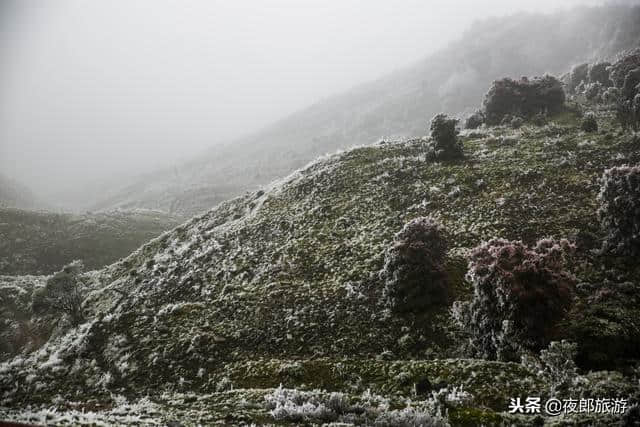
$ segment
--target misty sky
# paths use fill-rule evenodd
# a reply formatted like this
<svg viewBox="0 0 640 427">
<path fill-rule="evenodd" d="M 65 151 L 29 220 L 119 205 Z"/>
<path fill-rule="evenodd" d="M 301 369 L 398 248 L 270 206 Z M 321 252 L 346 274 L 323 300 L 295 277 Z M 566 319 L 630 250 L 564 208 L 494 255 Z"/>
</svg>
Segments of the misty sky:
<svg viewBox="0 0 640 427">
<path fill-rule="evenodd" d="M 193 156 L 208 147 L 254 131 L 302 107 L 420 59 L 458 36 L 475 19 L 521 11 L 551 11 L 561 6 L 601 3 L 587 0 L 539 0 L 529 3 L 508 0 L 480 1 L 368 0 L 170 1 L 155 0 L 141 1 L 18 1 L 0 0 L 0 172 L 18 179 L 42 194 L 70 191 L 87 184 L 134 175 Z"/>
</svg>

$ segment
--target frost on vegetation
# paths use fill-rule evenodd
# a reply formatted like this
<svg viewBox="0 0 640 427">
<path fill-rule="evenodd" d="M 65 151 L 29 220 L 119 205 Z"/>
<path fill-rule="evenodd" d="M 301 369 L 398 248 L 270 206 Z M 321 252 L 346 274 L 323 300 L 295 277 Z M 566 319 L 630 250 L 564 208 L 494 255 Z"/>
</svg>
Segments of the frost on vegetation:
<svg viewBox="0 0 640 427">
<path fill-rule="evenodd" d="M 404 409 L 389 410 L 389 400 L 373 394 L 368 390 L 359 397 L 351 399 L 348 395 L 336 392 L 330 393 L 318 391 L 301 391 L 294 389 L 286 389 L 281 386 L 270 393 L 266 395 L 264 405 L 276 421 L 300 422 L 341 422 L 381 426 L 447 426 L 448 423 L 439 406 L 434 400 L 413 404 L 409 403 Z"/>
<path fill-rule="evenodd" d="M 379 276 L 386 282 L 383 293 L 390 307 L 396 312 L 416 311 L 445 302 L 449 293 L 449 286 L 444 266 L 447 244 L 442 227 L 433 218 L 419 217 L 407 223 L 394 237 L 392 244 L 387 250 L 385 256 L 385 264 Z"/>
<path fill-rule="evenodd" d="M 578 375 L 577 367 L 574 361 L 577 351 L 577 344 L 564 340 L 551 342 L 548 348 L 540 351 L 539 359 L 529 354 L 524 354 L 522 358 L 522 364 L 531 371 L 544 378 L 546 382 L 550 386 L 549 391 L 550 395 L 562 395 L 573 391 Z"/>
<path fill-rule="evenodd" d="M 440 427 L 449 426 L 447 419 L 443 415 L 439 414 L 434 415 L 416 408 L 409 406 L 404 408 L 390 411 L 381 414 L 374 420 L 374 426 L 385 427 Z"/>
<path fill-rule="evenodd" d="M 465 129 L 469 129 L 472 130 L 476 129 L 482 125 L 485 121 L 485 116 L 483 110 L 477 110 L 467 117 L 465 121 Z"/>
<path fill-rule="evenodd" d="M 34 313 L 39 314 L 55 312 L 68 316 L 73 326 L 77 326 L 85 320 L 82 304 L 84 299 L 86 288 L 86 284 L 81 275 L 83 271 L 84 267 L 81 261 L 77 260 L 65 266 L 61 271 L 52 275 L 47 281 L 44 287 L 39 288 L 34 292 L 32 305 Z"/>
<path fill-rule="evenodd" d="M 72 410 L 59 410 L 55 407 L 32 408 L 28 410 L 13 410 L 0 408 L 0 419 L 7 422 L 27 423 L 33 425 L 91 425 L 95 426 L 134 425 L 150 426 L 164 424 L 161 410 L 159 406 L 145 397 L 133 402 L 129 402 L 122 396 L 114 396 L 113 400 L 116 406 L 109 410 L 101 412 Z"/>
<path fill-rule="evenodd" d="M 431 140 L 428 144 L 428 153 L 427 157 L 437 160 L 449 160 L 463 158 L 463 153 L 462 146 L 458 139 L 458 133 L 457 127 L 458 119 L 450 118 L 444 114 L 437 114 L 432 120 L 430 126 Z"/>
<path fill-rule="evenodd" d="M 177 315 L 188 312 L 194 310 L 201 310 L 205 307 L 203 303 L 195 302 L 182 302 L 178 303 L 170 303 L 163 306 L 156 314 L 156 316 L 160 317 L 164 316 Z"/>
<path fill-rule="evenodd" d="M 602 249 L 621 255 L 636 256 L 640 253 L 640 166 L 635 166 L 624 166 L 611 168 L 604 171 L 599 195 L 600 207 L 598 212 L 602 228 L 607 234 Z"/>
<path fill-rule="evenodd" d="M 469 336 L 470 349 L 473 354 L 487 359 L 518 360 L 523 349 L 538 350 L 546 346 L 554 326 L 563 318 L 571 303 L 575 279 L 566 269 L 567 259 L 575 247 L 565 240 L 542 239 L 532 249 L 518 241 L 509 241 L 502 239 L 494 239 L 477 247 L 470 252 L 467 279 L 473 286 L 474 293 L 471 301 L 454 303 L 452 313 L 455 320 Z"/>
<path fill-rule="evenodd" d="M 281 386 L 269 394 L 265 396 L 265 406 L 276 420 L 297 422 L 310 421 L 314 420 L 319 421 L 328 422 L 337 420 L 338 416 L 349 409 L 343 395 L 339 393 L 332 393 L 329 398 L 322 398 L 319 393 L 305 392 L 294 389 L 285 389 Z"/>
<path fill-rule="evenodd" d="M 525 77 L 517 81 L 509 78 L 494 81 L 483 101 L 486 123 L 490 125 L 499 124 L 506 115 L 529 118 L 539 113 L 550 113 L 558 111 L 563 107 L 565 100 L 565 94 L 560 81 L 553 76 L 548 75 L 529 79 Z"/>
<path fill-rule="evenodd" d="M 432 391 L 432 399 L 442 406 L 455 407 L 465 406 L 471 404 L 473 398 L 472 394 L 464 390 L 462 386 L 450 386 L 439 389 L 438 391 Z"/>
</svg>

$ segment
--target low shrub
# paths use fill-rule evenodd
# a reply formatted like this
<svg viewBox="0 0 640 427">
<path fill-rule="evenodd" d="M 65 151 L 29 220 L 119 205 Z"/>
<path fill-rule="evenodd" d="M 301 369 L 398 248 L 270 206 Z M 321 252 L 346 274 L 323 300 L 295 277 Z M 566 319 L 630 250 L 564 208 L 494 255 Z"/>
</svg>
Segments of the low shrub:
<svg viewBox="0 0 640 427">
<path fill-rule="evenodd" d="M 548 120 L 546 114 L 540 112 L 536 114 L 535 114 L 531 120 L 532 123 L 537 126 L 542 126 L 546 125 Z"/>
<path fill-rule="evenodd" d="M 476 129 L 482 125 L 484 123 L 485 119 L 484 114 L 481 110 L 477 110 L 466 119 L 465 124 L 465 129 Z"/>
<path fill-rule="evenodd" d="M 524 122 L 522 118 L 520 117 L 516 116 L 512 118 L 509 124 L 513 129 L 518 129 L 522 126 Z"/>
</svg>

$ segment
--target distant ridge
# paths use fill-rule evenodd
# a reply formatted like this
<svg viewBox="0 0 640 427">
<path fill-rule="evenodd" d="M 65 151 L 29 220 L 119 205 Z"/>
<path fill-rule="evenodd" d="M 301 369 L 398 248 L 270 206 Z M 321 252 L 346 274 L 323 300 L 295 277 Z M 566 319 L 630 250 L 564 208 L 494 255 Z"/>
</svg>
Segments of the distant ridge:
<svg viewBox="0 0 640 427">
<path fill-rule="evenodd" d="M 425 134 L 429 118 L 439 112 L 462 115 L 474 109 L 492 80 L 506 76 L 538 75 L 544 73 L 561 74 L 577 63 L 609 58 L 623 50 L 640 45 L 640 6 L 610 5 L 590 8 L 582 7 L 552 14 L 522 14 L 485 20 L 472 25 L 458 41 L 411 66 L 312 105 L 251 136 L 212 149 L 191 161 L 172 168 L 145 175 L 124 187 L 108 189 L 104 198 L 88 207 L 91 211 L 138 207 L 164 210 L 176 215 L 190 216 L 203 212 L 222 201 L 265 184 L 302 166 L 319 155 L 355 145 L 370 144 L 383 137 L 405 137 Z"/>
</svg>

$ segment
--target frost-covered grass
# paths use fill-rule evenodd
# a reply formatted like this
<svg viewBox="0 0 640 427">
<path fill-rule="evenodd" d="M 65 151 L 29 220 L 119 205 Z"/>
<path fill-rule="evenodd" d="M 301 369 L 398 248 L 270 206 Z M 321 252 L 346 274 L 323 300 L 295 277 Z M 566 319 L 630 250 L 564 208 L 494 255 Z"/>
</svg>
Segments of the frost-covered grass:
<svg viewBox="0 0 640 427">
<path fill-rule="evenodd" d="M 469 298 L 464 254 L 483 240 L 498 237 L 530 243 L 542 237 L 568 238 L 579 245 L 572 271 L 583 284 L 573 311 L 558 329 L 559 337 L 578 341 L 578 353 L 597 355 L 598 369 L 612 369 L 631 356 L 623 351 L 637 347 L 639 266 L 593 254 L 603 235 L 596 218 L 598 181 L 605 167 L 640 162 L 640 142 L 631 135 L 617 135 L 608 115 L 599 119 L 600 132 L 589 136 L 590 144 L 569 116 L 543 127 L 526 125 L 516 131 L 500 127 L 461 137 L 466 159 L 446 162 L 427 162 L 423 138 L 355 148 L 317 161 L 263 190 L 230 200 L 147 243 L 123 260 L 94 273 L 93 289 L 85 303 L 93 320 L 37 350 L 0 365 L 1 404 L 19 410 L 29 404 L 49 405 L 57 394 L 68 400 L 105 398 L 111 393 L 141 395 L 195 393 L 174 404 L 188 411 L 197 408 L 217 414 L 224 413 L 224 399 L 234 397 L 231 422 L 274 422 L 261 402 L 266 392 L 282 384 L 284 388 L 359 396 L 368 389 L 392 402 L 391 411 L 404 411 L 407 397 L 420 402 L 431 398 L 431 390 L 460 387 L 473 398 L 448 406 L 450 419 L 469 417 L 492 423 L 505 410 L 510 396 L 544 390 L 542 380 L 519 365 L 464 359 L 460 332 L 451 321 L 448 305 L 398 317 L 384 308 L 379 271 L 384 263 L 384 251 L 403 224 L 418 216 L 433 216 L 447 229 L 450 248 L 444 266 L 455 300 Z M 421 416 L 408 410 L 396 416 Z"/>
<path fill-rule="evenodd" d="M 146 426 L 167 425 L 163 419 L 166 415 L 161 413 L 160 406 L 145 398 L 140 399 L 135 402 L 129 402 L 123 396 L 116 396 L 114 400 L 115 406 L 107 410 L 102 411 L 69 409 L 59 409 L 55 407 L 36 407 L 18 411 L 0 407 L 0 420 L 38 425 L 89 425 L 96 426 L 133 425 Z"/>
<path fill-rule="evenodd" d="M 442 408 L 434 399 L 413 403 L 408 401 L 407 406 L 400 409 L 390 409 L 389 400 L 379 396 L 371 395 L 369 391 L 360 396 L 353 399 L 349 396 L 342 393 L 323 393 L 319 391 L 307 392 L 294 389 L 286 389 L 281 386 L 265 396 L 265 407 L 276 421 L 301 422 L 334 422 L 350 424 L 366 424 L 380 426 L 448 426 L 446 416 L 442 412 Z"/>
</svg>

